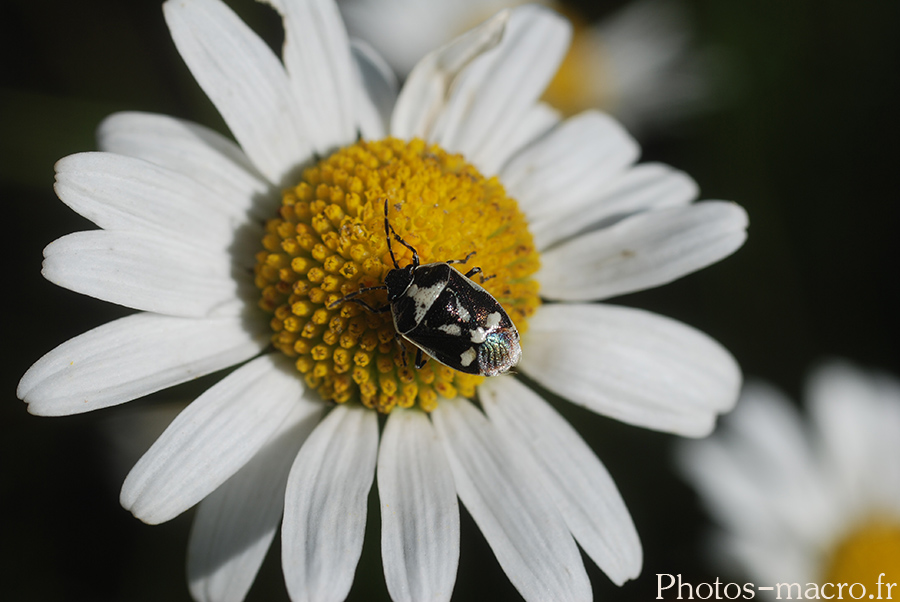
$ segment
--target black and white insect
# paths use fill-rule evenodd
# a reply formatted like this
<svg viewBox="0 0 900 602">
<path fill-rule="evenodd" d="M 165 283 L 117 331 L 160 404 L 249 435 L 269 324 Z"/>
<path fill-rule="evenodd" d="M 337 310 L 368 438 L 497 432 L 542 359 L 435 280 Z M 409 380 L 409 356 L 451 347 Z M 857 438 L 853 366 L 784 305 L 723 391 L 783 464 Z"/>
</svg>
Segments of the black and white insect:
<svg viewBox="0 0 900 602">
<path fill-rule="evenodd" d="M 450 265 L 465 263 L 474 255 L 474 251 L 462 259 L 420 265 L 418 252 L 395 232 L 388 219 L 388 201 L 384 200 L 384 222 L 388 248 L 394 267 L 386 274 L 383 285 L 362 288 L 330 304 L 330 309 L 346 301 L 352 301 L 375 313 L 391 312 L 399 343 L 405 340 L 417 347 L 415 366 L 420 369 L 426 362 L 423 353 L 451 368 L 465 373 L 494 376 L 507 372 L 517 364 L 521 356 L 518 332 L 505 310 L 493 296 L 470 278 L 482 270 L 476 267 L 463 274 Z M 388 304 L 377 308 L 356 297 L 373 290 L 387 290 Z M 412 251 L 412 263 L 402 268 L 398 264 L 391 245 L 392 238 Z"/>
</svg>

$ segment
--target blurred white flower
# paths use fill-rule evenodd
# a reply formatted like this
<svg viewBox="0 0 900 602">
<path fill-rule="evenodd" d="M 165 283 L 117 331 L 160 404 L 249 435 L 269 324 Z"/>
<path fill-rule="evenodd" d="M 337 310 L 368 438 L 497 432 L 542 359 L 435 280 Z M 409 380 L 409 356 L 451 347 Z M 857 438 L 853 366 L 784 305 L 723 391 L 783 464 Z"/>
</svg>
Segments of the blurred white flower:
<svg viewBox="0 0 900 602">
<path fill-rule="evenodd" d="M 883 583 L 900 583 L 900 381 L 886 375 L 865 373 L 845 363 L 831 363 L 812 373 L 805 393 L 809 420 L 803 419 L 790 401 L 774 388 L 760 383 L 748 384 L 735 410 L 710 439 L 681 443 L 679 465 L 697 489 L 721 529 L 715 534 L 712 552 L 722 568 L 749 577 L 757 586 L 781 583 L 817 584 L 862 583 L 871 593 L 881 572 Z M 827 589 L 822 595 L 837 594 L 837 589 Z M 900 596 L 900 585 L 892 593 Z"/>
<path fill-rule="evenodd" d="M 475 255 L 491 291 L 523 332 L 521 372 L 570 401 L 633 424 L 690 436 L 705 435 L 736 400 L 742 376 L 731 355 L 709 337 L 681 323 L 638 310 L 588 302 L 664 284 L 730 255 L 746 238 L 747 214 L 733 202 L 694 202 L 698 187 L 687 175 L 660 164 L 635 165 L 639 147 L 615 121 L 594 111 L 564 121 L 537 100 L 565 54 L 571 31 L 566 21 L 542 7 L 526 6 L 502 13 L 423 58 L 400 91 L 376 54 L 349 44 L 336 6 L 329 0 L 272 0 L 286 26 L 283 62 L 221 0 L 168 0 L 163 9 L 177 49 L 237 139 L 237 144 L 203 126 L 159 115 L 122 112 L 106 119 L 98 131 L 102 152 L 74 154 L 58 162 L 56 190 L 61 200 L 101 228 L 62 237 L 45 248 L 44 276 L 61 286 L 139 311 L 65 342 L 39 360 L 22 378 L 17 392 L 35 415 L 67 415 L 117 405 L 225 368 L 235 368 L 186 407 L 130 471 L 121 490 L 121 504 L 147 523 L 165 522 L 199 503 L 187 555 L 191 594 L 198 600 L 243 600 L 281 524 L 283 568 L 289 594 L 296 600 L 341 599 L 350 589 L 362 546 L 369 492 L 376 477 L 382 512 L 382 555 L 388 589 L 395 600 L 448 600 L 455 582 L 459 547 L 458 497 L 468 509 L 514 586 L 529 600 L 589 600 L 591 588 L 578 546 L 619 584 L 639 574 L 643 555 L 636 530 L 610 475 L 573 428 L 541 397 L 512 374 L 486 380 L 429 361 L 420 370 L 404 362 L 390 315 L 335 302 L 359 288 L 381 283 L 393 264 L 386 249 L 384 199 L 388 197 L 391 225 L 428 264 Z M 395 251 L 406 266 L 412 253 L 397 243 Z M 376 410 L 390 414 L 381 433 Z"/>
<path fill-rule="evenodd" d="M 586 23 L 563 3 L 546 0 L 541 2 L 572 19 L 575 25 L 573 42 L 561 67 L 545 93 L 544 100 L 569 115 L 592 107 L 611 113 L 633 132 L 671 123 L 711 106 L 710 78 L 716 57 L 709 49 L 702 52 L 693 46 L 691 22 L 686 7 L 677 0 L 634 0 L 596 24 Z M 350 34 L 372 45 L 401 77 L 405 77 L 427 52 L 503 8 L 524 4 L 526 0 L 455 0 L 451 2 L 433 2 L 429 0 L 338 0 Z"/>
</svg>

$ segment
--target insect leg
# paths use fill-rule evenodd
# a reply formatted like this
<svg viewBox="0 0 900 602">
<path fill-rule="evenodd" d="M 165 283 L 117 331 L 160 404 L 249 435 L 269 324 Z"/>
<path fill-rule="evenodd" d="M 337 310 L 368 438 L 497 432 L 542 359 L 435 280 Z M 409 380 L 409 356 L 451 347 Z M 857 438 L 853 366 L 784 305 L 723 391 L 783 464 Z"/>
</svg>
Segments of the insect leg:
<svg viewBox="0 0 900 602">
<path fill-rule="evenodd" d="M 364 301 L 355 298 L 353 299 L 345 299 L 348 301 L 356 303 L 362 306 L 368 310 L 373 313 L 384 313 L 390 310 L 390 304 L 385 305 L 377 308 L 373 307 Z M 333 306 L 329 306 L 330 309 Z"/>
<path fill-rule="evenodd" d="M 423 351 L 418 347 L 415 359 L 415 365 L 417 369 L 421 369 L 426 364 L 428 360 L 424 356 Z"/>
<path fill-rule="evenodd" d="M 451 264 L 466 263 L 472 256 L 476 254 L 476 252 L 472 251 L 463 259 L 448 260 L 446 263 Z"/>
<path fill-rule="evenodd" d="M 399 333 L 395 332 L 395 338 L 401 350 L 401 356 L 403 367 L 404 368 L 408 367 L 407 354 L 407 349 L 404 341 L 402 337 Z"/>
<path fill-rule="evenodd" d="M 475 267 L 470 270 L 464 274 L 467 278 L 471 278 L 473 276 L 477 274 L 481 274 L 483 270 L 479 267 Z M 495 273 L 494 275 L 487 276 L 481 275 L 481 282 L 482 284 L 488 280 L 496 277 Z"/>
<path fill-rule="evenodd" d="M 445 263 L 451 264 L 466 263 L 476 252 L 472 251 L 463 259 L 449 260 Z M 474 267 L 465 273 L 465 277 L 470 278 L 475 275 L 482 273 L 482 267 Z M 483 283 L 488 280 L 495 277 L 495 274 L 490 276 L 482 276 L 481 281 Z"/>
</svg>

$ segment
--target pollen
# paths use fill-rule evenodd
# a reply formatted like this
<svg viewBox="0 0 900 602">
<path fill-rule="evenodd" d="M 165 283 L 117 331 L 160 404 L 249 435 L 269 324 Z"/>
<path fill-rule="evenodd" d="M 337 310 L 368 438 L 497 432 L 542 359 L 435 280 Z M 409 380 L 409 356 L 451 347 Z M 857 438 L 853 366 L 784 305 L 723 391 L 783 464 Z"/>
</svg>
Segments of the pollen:
<svg viewBox="0 0 900 602">
<path fill-rule="evenodd" d="M 259 306 L 271 315 L 272 345 L 291 358 L 306 384 L 334 403 L 357 402 L 386 414 L 397 406 L 434 410 L 440 398 L 473 397 L 484 376 L 461 373 L 430 358 L 420 370 L 415 367 L 415 346 L 397 338 L 390 311 L 373 312 L 355 303 L 333 303 L 362 288 L 382 286 L 386 274 L 393 268 L 384 227 L 384 202 L 388 201 L 388 221 L 399 236 L 416 250 L 422 264 L 469 258 L 464 264 L 453 264 L 462 274 L 477 265 L 483 272 L 472 277 L 501 303 L 520 333 L 527 331 L 527 320 L 540 304 L 535 274 L 540 263 L 524 216 L 496 177 L 486 178 L 462 157 L 416 139 L 408 142 L 390 138 L 379 141 L 362 141 L 342 149 L 304 171 L 300 183 L 284 192 L 278 216 L 268 221 L 255 268 L 255 282 L 261 293 Z M 378 289 L 359 296 L 375 310 L 387 307 L 386 292 Z M 392 249 L 401 268 L 412 262 L 412 252 L 403 245 L 393 243 Z"/>
<path fill-rule="evenodd" d="M 882 580 L 886 583 L 900 583 L 900 521 L 895 520 L 875 520 L 864 524 L 843 537 L 835 547 L 827 563 L 824 580 L 831 583 L 862 583 L 867 585 L 877 581 L 879 573 L 886 573 Z"/>
</svg>

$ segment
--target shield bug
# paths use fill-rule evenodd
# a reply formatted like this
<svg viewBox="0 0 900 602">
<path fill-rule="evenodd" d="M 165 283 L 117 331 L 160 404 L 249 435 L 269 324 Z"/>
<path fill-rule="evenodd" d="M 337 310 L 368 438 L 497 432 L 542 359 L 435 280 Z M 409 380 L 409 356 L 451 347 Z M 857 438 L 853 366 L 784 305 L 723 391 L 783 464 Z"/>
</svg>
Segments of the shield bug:
<svg viewBox="0 0 900 602">
<path fill-rule="evenodd" d="M 330 309 L 346 301 L 352 301 L 375 313 L 391 312 L 399 344 L 408 341 L 416 347 L 415 366 L 420 369 L 427 362 L 422 353 L 451 368 L 465 373 L 493 376 L 507 372 L 518 363 L 521 353 L 517 329 L 500 303 L 471 277 L 481 272 L 481 268 L 476 267 L 463 274 L 450 264 L 464 264 L 474 255 L 474 251 L 462 259 L 420 265 L 418 252 L 395 232 L 388 219 L 388 202 L 385 198 L 384 209 L 384 223 L 389 253 L 394 266 L 385 276 L 383 285 L 362 288 L 330 304 Z M 401 269 L 392 250 L 392 238 L 412 251 L 412 263 Z M 388 304 L 375 308 L 357 297 L 373 290 L 387 290 Z"/>
</svg>

